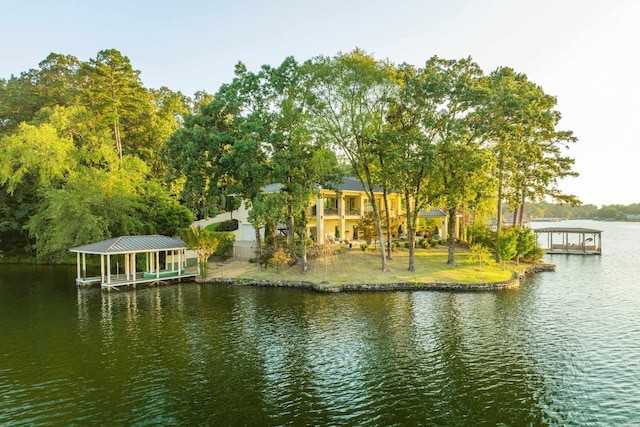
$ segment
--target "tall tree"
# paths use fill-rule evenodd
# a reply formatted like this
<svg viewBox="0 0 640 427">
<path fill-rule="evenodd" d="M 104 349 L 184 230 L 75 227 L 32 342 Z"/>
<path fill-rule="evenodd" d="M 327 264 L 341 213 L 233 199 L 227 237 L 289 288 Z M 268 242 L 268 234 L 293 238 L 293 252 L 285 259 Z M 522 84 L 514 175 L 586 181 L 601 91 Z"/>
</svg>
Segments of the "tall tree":
<svg viewBox="0 0 640 427">
<path fill-rule="evenodd" d="M 425 69 L 419 69 L 407 64 L 402 64 L 397 68 L 394 78 L 399 89 L 396 97 L 390 99 L 384 140 L 388 143 L 385 149 L 389 158 L 389 164 L 381 171 L 389 182 L 393 182 L 398 190 L 402 191 L 405 202 L 405 212 L 409 242 L 409 271 L 415 271 L 415 233 L 420 210 L 425 209 L 431 200 L 437 198 L 437 189 L 433 187 L 432 173 L 435 169 L 435 145 L 436 133 L 433 125 L 438 100 L 429 93 L 428 81 Z"/>
<path fill-rule="evenodd" d="M 392 65 L 385 61 L 378 61 L 361 50 L 357 49 L 348 54 L 339 54 L 332 58 L 319 57 L 312 61 L 315 72 L 313 85 L 315 123 L 318 134 L 332 143 L 337 151 L 344 154 L 364 188 L 377 221 L 381 251 L 382 270 L 387 271 L 387 264 L 384 233 L 380 214 L 375 195 L 376 190 L 375 171 L 379 164 L 376 147 L 381 143 L 387 108 L 387 101 L 394 94 L 395 88 L 390 79 Z"/>
<path fill-rule="evenodd" d="M 455 264 L 455 235 L 458 210 L 465 201 L 475 197 L 476 192 L 486 181 L 486 165 L 490 158 L 483 145 L 486 141 L 486 135 L 476 115 L 476 110 L 483 101 L 484 92 L 479 85 L 482 72 L 478 65 L 469 58 L 460 60 L 444 60 L 433 56 L 425 66 L 428 79 L 426 83 L 433 98 L 439 106 L 431 125 L 435 130 L 437 175 L 442 193 L 442 199 L 448 209 L 448 264 Z"/>
<path fill-rule="evenodd" d="M 576 141 L 571 132 L 555 130 L 561 115 L 555 110 L 556 99 L 544 93 L 542 88 L 529 81 L 526 76 L 507 67 L 500 67 L 492 72 L 486 79 L 488 91 L 488 100 L 479 111 L 486 123 L 490 137 L 494 142 L 493 149 L 496 161 L 496 179 L 498 183 L 498 231 L 502 224 L 502 200 L 507 199 L 509 203 L 520 215 L 514 215 L 514 225 L 518 220 L 522 225 L 525 198 L 533 200 L 549 195 L 559 200 L 574 204 L 578 201 L 572 196 L 562 194 L 557 188 L 557 179 L 578 175 L 570 169 L 574 160 L 562 154 L 568 143 Z"/>
<path fill-rule="evenodd" d="M 88 108 L 100 116 L 111 128 L 116 152 L 121 159 L 124 155 L 123 140 L 129 135 L 132 143 L 128 146 L 129 152 L 135 152 L 141 142 L 139 134 L 143 132 L 144 125 L 150 118 L 150 97 L 140 80 L 140 71 L 134 70 L 128 58 L 115 49 L 99 51 L 96 57 L 83 65 L 82 73 L 86 81 L 83 96 L 83 101 Z"/>
</svg>

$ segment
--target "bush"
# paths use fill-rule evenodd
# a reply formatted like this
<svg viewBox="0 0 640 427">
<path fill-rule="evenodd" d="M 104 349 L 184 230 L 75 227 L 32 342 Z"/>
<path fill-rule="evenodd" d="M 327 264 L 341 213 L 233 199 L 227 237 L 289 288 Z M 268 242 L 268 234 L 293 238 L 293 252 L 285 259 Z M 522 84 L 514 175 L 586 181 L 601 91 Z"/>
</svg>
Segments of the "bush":
<svg viewBox="0 0 640 427">
<path fill-rule="evenodd" d="M 238 230 L 239 224 L 237 219 L 228 220 L 216 223 L 212 223 L 205 227 L 208 231 L 225 232 L 229 232 L 233 231 Z"/>
<path fill-rule="evenodd" d="M 544 249 L 539 246 L 536 246 L 531 250 L 524 255 L 523 258 L 524 261 L 533 263 L 534 262 L 538 262 L 542 260 L 545 254 L 545 253 Z"/>
<path fill-rule="evenodd" d="M 214 255 L 221 256 L 227 256 L 230 250 L 232 249 L 235 242 L 235 234 L 231 232 L 222 232 L 216 231 L 210 233 L 216 238 L 220 241 Z"/>
<path fill-rule="evenodd" d="M 496 242 L 496 233 L 492 231 L 490 227 L 482 224 L 477 224 L 468 227 L 467 232 L 468 240 L 470 244 L 480 244 L 486 247 L 490 248 L 495 246 Z"/>
<path fill-rule="evenodd" d="M 367 251 L 367 250 L 369 246 L 369 244 L 365 243 L 363 245 L 362 243 L 360 247 L 362 251 Z"/>
</svg>

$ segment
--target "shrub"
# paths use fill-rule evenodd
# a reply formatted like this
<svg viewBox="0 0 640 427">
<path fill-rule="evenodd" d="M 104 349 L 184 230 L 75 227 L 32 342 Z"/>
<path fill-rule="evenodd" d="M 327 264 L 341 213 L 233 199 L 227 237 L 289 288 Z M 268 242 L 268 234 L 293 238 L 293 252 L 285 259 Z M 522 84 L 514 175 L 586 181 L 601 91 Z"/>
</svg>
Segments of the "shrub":
<svg viewBox="0 0 640 427">
<path fill-rule="evenodd" d="M 536 246 L 528 252 L 523 256 L 523 260 L 526 262 L 537 262 L 541 261 L 545 254 L 545 253 L 544 249 L 539 246 Z"/>
<path fill-rule="evenodd" d="M 238 230 L 239 226 L 238 220 L 236 219 L 229 219 L 231 220 L 223 221 L 217 224 L 216 231 L 221 232 L 229 232 Z"/>
<path fill-rule="evenodd" d="M 369 244 L 365 243 L 363 245 L 362 243 L 360 247 L 362 251 L 367 251 L 367 250 L 369 246 Z"/>
<path fill-rule="evenodd" d="M 220 256 L 224 256 L 228 255 L 229 251 L 232 249 L 235 242 L 235 234 L 231 232 L 222 232 L 216 231 L 211 233 L 215 238 L 219 239 L 220 242 L 215 252 L 215 255 Z"/>
<path fill-rule="evenodd" d="M 490 227 L 483 224 L 475 224 L 467 228 L 467 234 L 468 240 L 470 244 L 480 244 L 486 247 L 490 248 L 495 246 L 496 242 L 496 233 L 492 231 Z"/>
<path fill-rule="evenodd" d="M 279 247 L 272 255 L 268 262 L 271 265 L 276 265 L 276 272 L 278 272 L 281 265 L 288 264 L 291 260 L 291 255 L 283 249 Z"/>
</svg>

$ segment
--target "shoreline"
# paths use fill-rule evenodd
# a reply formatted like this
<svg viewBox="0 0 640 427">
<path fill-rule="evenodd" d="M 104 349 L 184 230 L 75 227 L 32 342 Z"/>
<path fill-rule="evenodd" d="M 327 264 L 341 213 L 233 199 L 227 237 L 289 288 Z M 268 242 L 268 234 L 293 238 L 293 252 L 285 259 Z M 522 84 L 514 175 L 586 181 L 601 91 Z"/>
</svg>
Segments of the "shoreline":
<svg viewBox="0 0 640 427">
<path fill-rule="evenodd" d="M 303 289 L 308 289 L 318 292 L 329 293 L 375 291 L 445 291 L 472 292 L 493 291 L 518 288 L 523 278 L 528 275 L 543 272 L 553 272 L 557 270 L 555 264 L 536 264 L 526 268 L 520 273 L 514 273 L 514 277 L 510 280 L 498 282 L 488 282 L 476 284 L 450 283 L 399 282 L 382 284 L 364 283 L 333 284 L 325 282 L 318 283 L 307 281 L 296 281 L 284 280 L 280 281 L 211 277 L 204 279 L 195 278 L 195 282 L 202 284 L 224 284 L 240 286 L 269 287 L 277 287 Z"/>
</svg>

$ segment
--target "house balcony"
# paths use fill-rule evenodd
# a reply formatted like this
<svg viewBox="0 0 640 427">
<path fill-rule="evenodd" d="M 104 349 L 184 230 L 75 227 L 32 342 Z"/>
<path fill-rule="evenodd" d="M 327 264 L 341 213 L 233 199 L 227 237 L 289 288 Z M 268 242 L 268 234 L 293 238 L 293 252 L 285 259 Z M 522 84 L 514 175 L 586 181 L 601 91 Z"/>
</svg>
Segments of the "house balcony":
<svg viewBox="0 0 640 427">
<path fill-rule="evenodd" d="M 339 214 L 339 210 L 336 208 L 325 208 L 324 211 L 324 215 L 327 216 L 338 216 Z"/>
<path fill-rule="evenodd" d="M 360 215 L 360 210 L 358 209 L 345 209 L 345 216 L 355 216 L 359 217 Z"/>
</svg>

